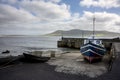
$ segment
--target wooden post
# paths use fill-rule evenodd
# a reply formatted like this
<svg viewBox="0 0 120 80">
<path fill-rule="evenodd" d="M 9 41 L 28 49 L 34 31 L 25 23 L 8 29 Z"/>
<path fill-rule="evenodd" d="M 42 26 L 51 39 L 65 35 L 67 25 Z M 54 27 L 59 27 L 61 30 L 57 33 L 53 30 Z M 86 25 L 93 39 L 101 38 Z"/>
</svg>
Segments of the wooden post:
<svg viewBox="0 0 120 80">
<path fill-rule="evenodd" d="M 55 51 L 51 51 L 51 57 L 54 58 L 55 56 Z"/>
</svg>

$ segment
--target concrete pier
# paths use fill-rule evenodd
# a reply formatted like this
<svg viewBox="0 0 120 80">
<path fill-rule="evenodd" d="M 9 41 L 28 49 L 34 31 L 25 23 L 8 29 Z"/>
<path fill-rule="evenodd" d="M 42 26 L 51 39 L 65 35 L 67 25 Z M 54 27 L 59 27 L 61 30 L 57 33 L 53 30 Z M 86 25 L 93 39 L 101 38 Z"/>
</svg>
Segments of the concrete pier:
<svg viewBox="0 0 120 80">
<path fill-rule="evenodd" d="M 82 45 L 84 40 L 85 39 L 79 38 L 63 38 L 59 41 L 58 42 L 58 47 L 62 47 L 75 48 L 80 48 L 80 45 Z"/>
<path fill-rule="evenodd" d="M 57 46 L 60 47 L 73 48 L 79 49 L 81 45 L 82 46 L 84 42 L 84 39 L 86 38 L 63 38 L 57 42 Z M 112 44 L 113 43 L 118 42 L 119 44 L 120 40 L 119 38 L 116 38 L 112 39 L 99 39 L 103 41 L 104 46 L 108 49 L 109 49 Z"/>
</svg>

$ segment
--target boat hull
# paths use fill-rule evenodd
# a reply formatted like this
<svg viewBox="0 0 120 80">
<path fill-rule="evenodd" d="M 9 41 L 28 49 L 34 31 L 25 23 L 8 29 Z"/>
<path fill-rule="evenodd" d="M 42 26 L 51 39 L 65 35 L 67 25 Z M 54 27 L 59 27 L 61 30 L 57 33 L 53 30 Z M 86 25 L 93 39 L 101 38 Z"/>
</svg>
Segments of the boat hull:
<svg viewBox="0 0 120 80">
<path fill-rule="evenodd" d="M 95 44 L 91 43 L 86 43 L 88 44 L 83 45 L 80 50 L 80 51 L 84 57 L 86 59 L 90 62 L 95 62 L 93 61 L 101 60 L 104 55 L 106 51 L 105 48 Z"/>
<path fill-rule="evenodd" d="M 84 59 L 91 63 L 94 62 L 98 62 L 102 60 L 102 57 L 95 57 L 85 56 L 84 54 Z"/>
</svg>

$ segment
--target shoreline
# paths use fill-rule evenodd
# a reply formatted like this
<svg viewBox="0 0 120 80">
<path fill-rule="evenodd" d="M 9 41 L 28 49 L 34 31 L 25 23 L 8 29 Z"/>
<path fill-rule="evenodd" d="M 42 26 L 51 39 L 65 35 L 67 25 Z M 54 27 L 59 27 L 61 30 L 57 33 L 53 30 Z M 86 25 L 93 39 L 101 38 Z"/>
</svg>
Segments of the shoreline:
<svg viewBox="0 0 120 80">
<path fill-rule="evenodd" d="M 112 70 L 111 71 L 107 71 L 107 67 L 106 66 L 108 61 L 106 61 L 104 66 L 102 62 L 98 63 L 92 64 L 87 63 L 81 59 L 82 57 L 79 51 L 73 51 L 71 52 L 60 52 L 60 54 L 57 54 L 55 58 L 53 58 L 49 61 L 46 63 L 35 63 L 19 62 L 14 65 L 6 67 L 7 68 L 0 69 L 1 80 L 82 80 L 111 80 L 119 80 L 120 68 L 119 70 L 120 65 L 119 63 L 120 61 L 120 57 L 119 59 L 120 53 L 117 53 L 117 57 L 114 62 L 112 66 Z"/>
<path fill-rule="evenodd" d="M 36 66 L 39 66 L 43 64 L 46 64 L 50 66 L 54 66 L 54 70 L 53 71 L 63 74 L 74 75 L 79 75 L 86 76 L 90 78 L 95 78 L 105 74 L 107 71 L 107 70 L 106 66 L 104 62 L 100 62 L 92 64 L 88 64 L 90 63 L 84 61 L 83 57 L 80 52 L 76 51 L 71 51 L 73 52 L 67 52 L 57 53 L 56 52 L 55 57 L 51 58 L 51 60 L 50 60 L 46 63 L 38 63 L 34 64 L 36 63 L 33 63 L 19 62 L 22 63 L 22 66 L 20 66 L 26 71 L 24 67 L 24 65 L 28 65 L 27 64 L 34 66 L 32 65 Z M 44 52 L 43 56 L 50 56 L 50 53 L 48 52 L 45 54 Z M 21 67 L 18 66 L 17 65 L 16 69 Z M 29 65 L 28 67 L 30 67 Z M 8 68 L 9 70 L 9 67 Z"/>
<path fill-rule="evenodd" d="M 87 77 L 89 76 L 78 74 L 79 75 L 66 73 L 60 72 L 56 72 L 55 70 L 56 66 L 54 65 L 50 65 L 46 63 L 21 63 L 21 62 L 18 64 L 8 67 L 1 69 L 0 70 L 1 80 L 111 80 L 109 79 L 114 80 L 118 80 L 120 79 L 119 76 L 120 72 L 119 71 L 120 64 L 118 63 L 120 60 L 119 58 L 119 61 L 115 62 L 113 66 L 114 71 L 113 69 L 111 72 L 107 72 L 104 74 L 100 76 L 93 78 Z M 115 65 L 116 64 L 118 65 Z"/>
</svg>

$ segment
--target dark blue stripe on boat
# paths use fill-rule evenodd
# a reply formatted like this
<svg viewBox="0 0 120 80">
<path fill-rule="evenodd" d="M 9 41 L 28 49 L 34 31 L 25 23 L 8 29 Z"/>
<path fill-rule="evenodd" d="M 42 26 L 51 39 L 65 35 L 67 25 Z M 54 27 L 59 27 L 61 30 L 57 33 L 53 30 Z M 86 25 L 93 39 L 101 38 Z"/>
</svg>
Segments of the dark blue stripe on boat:
<svg viewBox="0 0 120 80">
<path fill-rule="evenodd" d="M 104 47 L 94 44 L 90 42 L 88 43 L 83 46 L 90 45 L 94 46 L 98 48 L 105 49 Z"/>
<path fill-rule="evenodd" d="M 103 56 L 104 55 L 106 51 L 104 47 L 99 46 L 92 43 L 88 43 L 84 45 L 80 50 L 80 52 L 84 55 L 93 57 L 94 56 Z M 99 48 L 99 49 L 98 50 L 98 48 Z M 90 52 L 90 50 L 91 50 L 91 51 Z M 95 52 L 95 53 L 94 54 L 94 52 Z"/>
<path fill-rule="evenodd" d="M 99 55 L 104 55 L 105 51 L 105 49 L 101 49 L 101 50 L 92 46 L 87 45 L 89 46 L 82 48 L 81 49 L 81 53 L 90 49 L 95 52 L 101 54 Z"/>
<path fill-rule="evenodd" d="M 93 52 L 89 51 L 88 51 L 83 54 L 83 55 L 91 57 L 96 57 L 96 56 Z M 99 56 L 98 54 L 97 56 Z"/>
</svg>

